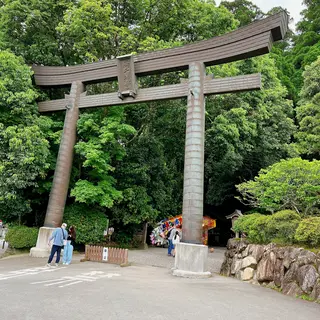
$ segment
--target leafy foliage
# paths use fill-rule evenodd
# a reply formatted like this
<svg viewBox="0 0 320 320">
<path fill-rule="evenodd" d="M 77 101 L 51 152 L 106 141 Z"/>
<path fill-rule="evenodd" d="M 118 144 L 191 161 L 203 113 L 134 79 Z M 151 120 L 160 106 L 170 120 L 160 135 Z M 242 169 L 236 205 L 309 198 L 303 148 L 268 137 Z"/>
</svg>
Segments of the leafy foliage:
<svg viewBox="0 0 320 320">
<path fill-rule="evenodd" d="M 261 92 L 234 94 L 210 97 L 207 102 L 206 147 L 206 157 L 205 170 L 208 187 L 206 197 L 208 203 L 215 205 L 220 205 L 235 195 L 234 185 L 244 180 L 252 179 L 262 167 L 266 167 L 281 159 L 289 156 L 292 152 L 289 146 L 291 136 L 295 129 L 292 119 L 292 103 L 285 98 L 286 90 L 281 84 L 277 76 L 274 61 L 267 57 L 262 57 L 239 63 L 229 68 L 225 68 L 220 76 L 248 73 L 262 72 L 263 76 L 262 82 L 263 88 Z"/>
<path fill-rule="evenodd" d="M 296 212 L 289 210 L 285 210 L 283 211 L 279 211 L 272 215 L 263 215 L 255 213 L 242 216 L 236 222 L 234 227 L 235 231 L 245 233 L 249 241 L 256 243 L 263 243 L 276 242 L 282 244 L 294 244 L 295 235 L 296 231 L 301 220 L 301 218 Z"/>
<path fill-rule="evenodd" d="M 49 155 L 48 144 L 42 131 L 42 121 L 37 114 L 35 101 L 37 94 L 32 85 L 30 69 L 25 65 L 21 59 L 6 51 L 0 51 L 0 74 L 3 75 L 0 80 L 0 205 L 0 213 L 9 208 L 16 208 L 14 216 L 23 214 L 30 211 L 29 202 L 24 193 L 26 188 L 37 186 L 38 179 L 44 177 L 48 166 L 47 159 Z"/>
<path fill-rule="evenodd" d="M 32 247 L 35 247 L 37 241 L 38 233 L 38 229 L 36 228 L 29 228 L 25 226 L 11 226 L 6 234 L 6 238 L 5 239 L 9 244 L 12 248 L 19 249 L 28 249 Z"/>
<path fill-rule="evenodd" d="M 315 246 L 319 246 L 320 244 L 320 217 L 309 217 L 311 218 L 304 219 L 301 221 L 296 231 L 295 238 L 297 241 L 306 245 Z"/>
<path fill-rule="evenodd" d="M 273 165 L 266 169 L 262 169 L 257 177 L 249 181 L 236 186 L 242 196 L 242 200 L 254 207 L 260 207 L 272 212 L 282 209 L 291 209 L 302 215 L 306 215 L 318 210 L 319 203 L 320 179 L 320 161 L 314 161 L 310 162 L 299 158 L 293 158 L 295 159 L 283 160 Z"/>
<path fill-rule="evenodd" d="M 59 22 L 63 17 L 63 13 L 72 2 L 78 2 L 75 0 L 49 0 L 45 1 L 39 0 L 2 0 L 3 5 L 0 8 L 0 49 L 9 49 L 17 55 L 22 55 L 27 63 L 43 63 L 47 65 L 61 65 L 70 63 L 65 55 L 57 32 L 55 29 Z"/>
<path fill-rule="evenodd" d="M 268 234 L 266 228 L 268 223 L 270 219 L 270 216 L 264 215 L 257 213 L 252 213 L 254 214 L 245 215 L 241 217 L 235 222 L 234 229 L 237 232 L 241 232 L 245 234 L 249 240 L 255 243 L 265 243 L 269 242 Z"/>
<path fill-rule="evenodd" d="M 99 204 L 100 206 L 109 208 L 113 206 L 114 201 L 122 199 L 122 193 L 115 188 L 116 180 L 108 173 L 114 170 L 112 162 L 121 160 L 125 154 L 125 147 L 126 139 L 135 132 L 134 127 L 122 123 L 122 118 L 123 108 L 115 107 L 104 110 L 102 109 L 93 113 L 84 113 L 78 121 L 78 131 L 80 135 L 80 139 L 75 148 L 77 153 L 84 159 L 83 164 L 84 172 L 80 174 L 80 179 L 75 183 L 75 187 L 71 190 L 71 195 L 75 197 L 76 201 L 89 204 Z M 85 174 L 86 180 L 81 179 L 81 174 Z"/>
<path fill-rule="evenodd" d="M 226 7 L 229 11 L 233 13 L 235 17 L 240 23 L 240 27 L 248 24 L 256 20 L 263 18 L 266 15 L 261 11 L 262 10 L 250 1 L 244 0 L 237 0 L 233 1 L 222 1 L 220 5 Z"/>
<path fill-rule="evenodd" d="M 81 244 L 92 244 L 100 242 L 103 240 L 103 232 L 107 226 L 107 218 L 105 214 L 98 209 L 81 204 L 72 204 L 74 205 L 67 206 L 65 212 L 64 216 L 64 220 L 70 227 L 71 225 L 75 226 L 77 238 L 76 239 L 76 243 Z"/>
<path fill-rule="evenodd" d="M 295 94 L 298 96 L 300 90 L 303 84 L 303 79 L 302 75 L 307 65 L 309 65 L 316 60 L 320 54 L 320 23 L 319 18 L 320 4 L 318 0 L 315 1 L 311 0 L 304 0 L 305 9 L 302 12 L 302 20 L 297 23 L 296 28 L 298 32 L 292 36 L 293 44 L 286 54 L 286 65 L 293 65 L 294 69 L 287 75 L 291 78 L 291 82 L 295 90 Z"/>
<path fill-rule="evenodd" d="M 268 235 L 269 241 L 276 242 L 283 244 L 291 244 L 294 242 L 295 234 L 297 228 L 302 218 L 294 211 L 290 210 L 284 210 L 274 213 L 276 214 L 271 215 L 266 226 L 266 232 Z"/>
<path fill-rule="evenodd" d="M 63 21 L 59 23 L 56 29 L 64 44 L 64 51 L 68 56 L 73 53 L 75 63 L 90 62 L 98 61 L 101 58 L 111 58 L 112 53 L 114 52 L 115 42 L 122 43 L 126 39 L 127 51 L 132 51 L 129 44 L 132 36 L 126 27 L 116 27 L 111 18 L 112 11 L 111 4 L 101 0 L 82 0 L 76 3 L 65 11 Z"/>
<path fill-rule="evenodd" d="M 320 159 L 320 144 L 319 140 L 320 130 L 320 57 L 318 60 L 312 63 L 310 66 L 306 67 L 306 71 L 303 73 L 304 81 L 304 85 L 301 91 L 301 100 L 299 101 L 299 105 L 297 109 L 297 119 L 299 122 L 299 130 L 296 135 L 298 148 L 301 153 L 309 156 L 313 156 L 318 159 Z"/>
</svg>

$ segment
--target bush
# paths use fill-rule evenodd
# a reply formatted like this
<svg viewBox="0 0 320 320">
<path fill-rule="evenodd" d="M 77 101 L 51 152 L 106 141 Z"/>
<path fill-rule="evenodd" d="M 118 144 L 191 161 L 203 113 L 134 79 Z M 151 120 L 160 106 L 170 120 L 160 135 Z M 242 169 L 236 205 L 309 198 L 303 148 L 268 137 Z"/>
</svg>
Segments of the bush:
<svg viewBox="0 0 320 320">
<path fill-rule="evenodd" d="M 287 209 L 299 211 L 300 214 L 305 216 L 319 212 L 319 208 L 320 200 L 319 196 L 320 190 L 320 161 L 316 160 L 312 161 L 303 160 L 299 158 L 283 160 L 265 169 L 260 170 L 259 175 L 252 180 L 236 186 L 242 197 L 239 199 L 246 204 L 263 209 L 273 213 L 281 209 Z"/>
<path fill-rule="evenodd" d="M 76 243 L 81 244 L 94 244 L 103 241 L 103 232 L 107 226 L 107 219 L 106 215 L 102 212 L 96 209 L 94 209 L 82 204 L 74 204 L 67 207 L 65 211 L 64 220 L 69 226 L 74 225 L 76 229 L 77 238 L 76 239 Z"/>
<path fill-rule="evenodd" d="M 240 232 L 245 233 L 249 241 L 256 243 L 265 243 L 269 241 L 267 232 L 266 231 L 266 226 L 270 218 L 270 216 L 264 215 L 262 215 L 258 213 L 252 213 L 254 214 L 245 215 L 239 218 L 235 223 L 234 229 L 236 232 Z"/>
<path fill-rule="evenodd" d="M 9 227 L 8 231 L 6 234 L 5 239 L 9 244 L 12 248 L 19 249 L 27 249 L 35 246 L 37 241 L 38 232 L 38 228 L 31 228 L 24 226 L 11 226 L 13 227 Z"/>
<path fill-rule="evenodd" d="M 266 227 L 267 238 L 272 242 L 275 242 L 283 244 L 292 244 L 294 241 L 295 234 L 299 224 L 302 218 L 294 211 L 290 210 L 283 210 L 271 215 L 267 224 Z"/>
<path fill-rule="evenodd" d="M 257 213 L 246 215 L 243 216 L 236 221 L 234 229 L 238 232 L 242 232 L 246 234 L 249 241 L 256 243 L 264 243 L 275 242 L 283 244 L 292 244 L 294 241 L 296 230 L 301 220 L 300 216 L 296 212 L 289 210 L 284 210 L 276 213 L 272 215 L 264 215 Z"/>
<path fill-rule="evenodd" d="M 311 246 L 319 246 L 320 244 L 320 217 L 311 217 L 309 218 L 303 219 L 300 223 L 296 231 L 295 236 L 295 240 L 306 245 Z"/>
</svg>

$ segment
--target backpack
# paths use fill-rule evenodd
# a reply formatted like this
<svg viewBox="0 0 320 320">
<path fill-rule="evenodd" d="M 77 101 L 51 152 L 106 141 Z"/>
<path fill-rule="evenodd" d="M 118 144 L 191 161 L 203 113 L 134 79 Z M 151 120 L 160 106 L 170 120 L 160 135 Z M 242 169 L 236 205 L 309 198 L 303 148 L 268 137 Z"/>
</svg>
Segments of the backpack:
<svg viewBox="0 0 320 320">
<path fill-rule="evenodd" d="M 175 234 L 172 240 L 172 241 L 174 245 L 180 242 L 180 238 L 179 234 Z"/>
<path fill-rule="evenodd" d="M 168 240 L 173 229 L 170 229 L 167 234 L 166 237 Z"/>
</svg>

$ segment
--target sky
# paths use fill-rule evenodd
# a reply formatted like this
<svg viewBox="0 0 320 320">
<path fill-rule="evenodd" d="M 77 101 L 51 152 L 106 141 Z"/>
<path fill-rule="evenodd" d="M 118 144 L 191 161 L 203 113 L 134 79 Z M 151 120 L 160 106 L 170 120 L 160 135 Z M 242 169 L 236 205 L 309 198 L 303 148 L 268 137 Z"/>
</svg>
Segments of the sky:
<svg viewBox="0 0 320 320">
<path fill-rule="evenodd" d="M 294 26 L 300 19 L 300 13 L 303 9 L 302 0 L 251 0 L 251 2 L 257 5 L 263 12 L 267 12 L 274 7 L 280 6 L 287 9 L 289 11 L 290 15 L 294 20 Z M 216 0 L 216 4 L 219 5 L 221 1 L 220 0 Z"/>
</svg>

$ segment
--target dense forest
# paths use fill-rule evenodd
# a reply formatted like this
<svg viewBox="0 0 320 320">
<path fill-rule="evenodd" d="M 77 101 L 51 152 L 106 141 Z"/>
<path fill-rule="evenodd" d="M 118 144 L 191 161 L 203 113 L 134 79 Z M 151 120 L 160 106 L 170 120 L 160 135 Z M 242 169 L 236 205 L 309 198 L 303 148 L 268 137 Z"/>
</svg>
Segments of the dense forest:
<svg viewBox="0 0 320 320">
<path fill-rule="evenodd" d="M 30 65 L 37 64 L 57 66 L 89 63 L 113 58 L 124 54 L 145 52 L 178 46 L 220 35 L 282 10 L 279 6 L 265 13 L 248 0 L 224 1 L 218 6 L 211 0 L 0 0 L 0 219 L 30 226 L 42 226 L 44 219 L 63 126 L 64 112 L 41 115 L 37 110 L 37 102 L 52 98 L 59 98 L 69 91 L 62 89 L 42 90 L 34 85 Z M 269 55 L 209 68 L 207 72 L 221 77 L 261 72 L 263 90 L 256 92 L 211 96 L 206 99 L 205 194 L 205 214 L 218 219 L 223 226 L 224 217 L 236 209 L 251 210 L 236 199 L 238 192 L 236 186 L 257 176 L 260 170 L 285 159 L 300 157 L 305 160 L 320 159 L 320 0 L 303 0 L 306 9 L 302 13 L 302 18 L 280 43 L 276 43 Z M 107 216 L 119 236 L 129 238 L 143 222 L 153 222 L 181 213 L 182 201 L 186 99 L 180 100 L 82 110 L 78 124 L 78 134 L 65 216 L 77 220 L 84 215 L 92 221 L 98 221 Z M 187 72 L 174 72 L 166 74 L 139 78 L 140 86 L 146 87 L 177 83 L 180 78 L 187 77 Z M 88 94 L 115 91 L 116 82 L 86 86 Z"/>
</svg>

